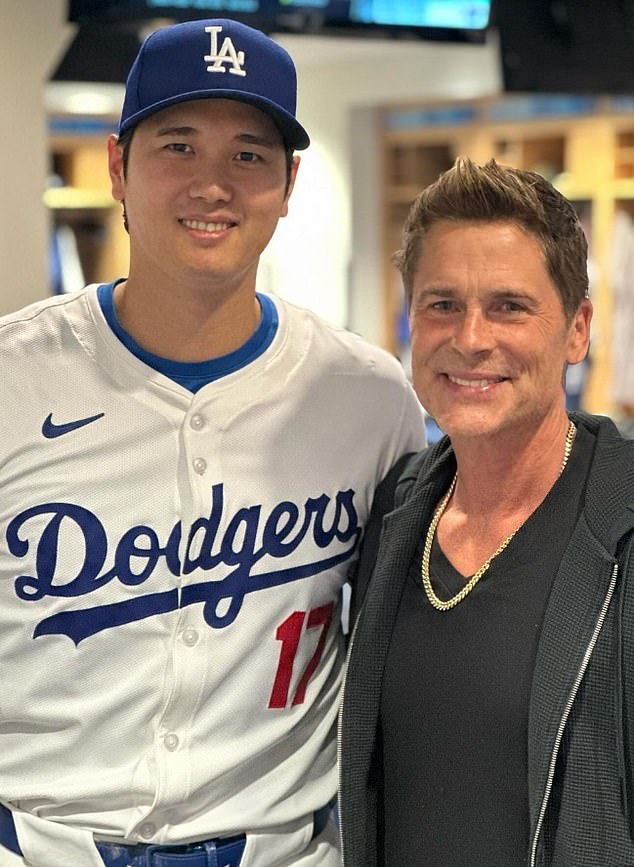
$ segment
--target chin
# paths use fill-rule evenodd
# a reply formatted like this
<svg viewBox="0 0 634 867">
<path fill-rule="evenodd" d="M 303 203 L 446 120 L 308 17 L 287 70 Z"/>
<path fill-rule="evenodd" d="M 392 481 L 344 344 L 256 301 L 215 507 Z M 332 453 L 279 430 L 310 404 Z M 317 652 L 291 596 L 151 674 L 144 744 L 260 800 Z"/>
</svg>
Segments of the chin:
<svg viewBox="0 0 634 867">
<path fill-rule="evenodd" d="M 458 418 L 449 416 L 439 418 L 432 415 L 441 430 L 451 437 L 469 438 L 476 437 L 492 437 L 504 431 L 507 426 L 502 422 L 493 420 L 489 417 L 462 417 Z"/>
</svg>

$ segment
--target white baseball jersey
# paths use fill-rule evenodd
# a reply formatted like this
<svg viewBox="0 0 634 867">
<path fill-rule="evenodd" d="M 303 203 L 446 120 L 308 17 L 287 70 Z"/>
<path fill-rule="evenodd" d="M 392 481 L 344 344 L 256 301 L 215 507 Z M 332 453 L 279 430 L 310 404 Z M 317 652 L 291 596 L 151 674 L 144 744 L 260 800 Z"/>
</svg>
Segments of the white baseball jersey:
<svg viewBox="0 0 634 867">
<path fill-rule="evenodd" d="M 0 799 L 12 807 L 22 850 L 35 867 L 100 865 L 92 837 L 169 844 L 247 832 L 247 844 L 241 867 L 288 865 L 333 867 L 339 863 L 336 842 L 311 846 L 312 812 L 327 803 L 336 791 L 335 730 L 343 651 L 340 623 L 341 591 L 378 483 L 400 454 L 423 445 L 424 429 L 420 407 L 396 359 L 345 331 L 325 324 L 312 314 L 275 299 L 280 324 L 272 343 L 256 360 L 193 393 L 139 361 L 116 337 L 104 319 L 94 287 L 33 305 L 0 321 Z"/>
</svg>

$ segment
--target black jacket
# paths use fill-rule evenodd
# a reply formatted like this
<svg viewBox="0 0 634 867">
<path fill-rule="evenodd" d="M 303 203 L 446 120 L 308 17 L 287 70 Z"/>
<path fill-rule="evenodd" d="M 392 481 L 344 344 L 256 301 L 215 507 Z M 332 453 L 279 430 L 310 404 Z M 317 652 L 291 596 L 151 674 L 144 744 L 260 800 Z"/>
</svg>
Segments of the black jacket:
<svg viewBox="0 0 634 867">
<path fill-rule="evenodd" d="M 586 425 L 598 438 L 589 473 L 584 506 L 552 589 L 540 638 L 530 700 L 528 735 L 529 800 L 531 831 L 526 863 L 531 867 L 634 867 L 634 560 L 632 545 L 634 522 L 634 440 L 624 440 L 608 418 L 578 413 L 571 415 L 577 425 Z M 376 557 L 368 543 L 359 561 L 355 599 L 365 599 L 351 639 L 340 724 L 340 803 L 345 867 L 382 867 L 382 762 L 377 730 L 383 670 L 401 594 L 419 536 L 456 468 L 450 442 L 445 438 L 413 458 L 402 473 L 396 491 L 397 508 L 384 518 L 373 517 L 366 538 L 370 541 L 378 523 L 382 523 L 380 549 Z M 415 859 L 415 867 L 435 867 Z"/>
</svg>

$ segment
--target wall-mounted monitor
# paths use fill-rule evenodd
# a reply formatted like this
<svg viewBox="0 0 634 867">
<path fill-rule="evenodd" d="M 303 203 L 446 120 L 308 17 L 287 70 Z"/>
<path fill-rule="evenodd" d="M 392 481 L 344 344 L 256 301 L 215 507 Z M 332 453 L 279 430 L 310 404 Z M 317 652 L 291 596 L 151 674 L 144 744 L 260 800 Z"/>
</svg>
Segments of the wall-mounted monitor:
<svg viewBox="0 0 634 867">
<path fill-rule="evenodd" d="M 69 20 L 83 26 L 124 24 L 152 19 L 167 19 L 178 21 L 207 17 L 233 17 L 269 32 L 287 32 L 335 35 L 341 33 L 350 36 L 376 36 L 480 42 L 484 41 L 491 14 L 491 0 L 69 0 Z"/>
<path fill-rule="evenodd" d="M 52 75 L 53 81 L 86 81 L 119 83 L 124 81 L 144 34 L 158 22 L 174 22 L 213 17 L 234 18 L 270 34 L 281 33 L 358 37 L 481 43 L 485 41 L 491 14 L 491 0 L 68 0 L 68 20 L 78 25 L 78 32 Z"/>
</svg>

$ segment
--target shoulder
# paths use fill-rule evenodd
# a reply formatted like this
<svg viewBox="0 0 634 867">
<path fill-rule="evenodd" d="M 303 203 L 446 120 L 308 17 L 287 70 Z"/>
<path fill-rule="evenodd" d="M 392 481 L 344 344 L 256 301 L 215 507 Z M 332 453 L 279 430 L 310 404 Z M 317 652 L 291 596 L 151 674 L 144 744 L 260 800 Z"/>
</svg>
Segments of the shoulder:
<svg viewBox="0 0 634 867">
<path fill-rule="evenodd" d="M 308 394 L 313 408 L 321 412 L 331 414 L 331 424 L 344 424 L 347 442 L 355 439 L 372 450 L 380 449 L 382 456 L 376 471 L 375 485 L 402 453 L 419 449 L 425 445 L 425 429 L 423 411 L 399 359 L 347 329 L 325 321 L 314 313 L 274 297 L 273 301 L 278 311 L 279 327 L 277 350 L 287 365 L 291 364 L 286 381 L 290 392 Z"/>
<path fill-rule="evenodd" d="M 2 338 L 0 345 L 6 347 L 6 342 L 14 335 L 17 339 L 21 334 L 29 341 L 37 339 L 50 328 L 55 326 L 66 314 L 69 307 L 77 307 L 85 297 L 90 287 L 87 287 L 77 292 L 61 295 L 57 295 L 35 302 L 20 309 L 0 317 L 0 334 Z"/>
<path fill-rule="evenodd" d="M 404 504 L 413 496 L 415 491 L 422 485 L 426 484 L 431 478 L 439 472 L 443 473 L 443 466 L 448 461 L 453 459 L 453 452 L 448 437 L 444 436 L 437 442 L 409 456 L 408 460 L 403 465 L 395 487 L 394 502 L 396 507 Z"/>
<path fill-rule="evenodd" d="M 398 359 L 379 346 L 370 342 L 361 336 L 339 325 L 328 321 L 306 308 L 301 307 L 274 296 L 273 300 L 281 316 L 287 323 L 289 328 L 310 341 L 310 352 L 321 353 L 323 359 L 336 374 L 356 376 L 378 376 L 392 382 L 402 384 L 407 380 L 402 365 Z"/>
<path fill-rule="evenodd" d="M 89 294 L 86 289 L 76 293 L 59 295 L 34 303 L 0 318 L 0 366 L 5 373 L 0 382 L 3 399 L 13 392 L 18 400 L 20 394 L 27 400 L 27 388 L 35 394 L 40 393 L 43 381 L 58 384 L 64 383 L 65 369 L 69 375 L 76 377 L 78 373 L 77 362 L 84 357 L 86 351 L 83 339 L 93 326 L 93 315 L 90 310 Z"/>
<path fill-rule="evenodd" d="M 634 461 L 634 439 L 622 436 L 615 423 L 609 416 L 592 414 L 581 411 L 571 413 L 571 418 L 579 428 L 586 430 L 595 440 L 593 464 L 599 463 L 605 472 L 605 464 L 617 466 L 620 462 L 624 462 L 629 469 Z"/>
<path fill-rule="evenodd" d="M 352 587 L 351 610 L 351 622 L 355 622 L 364 600 L 377 565 L 386 552 L 386 548 L 382 544 L 384 523 L 390 519 L 397 509 L 414 507 L 419 518 L 418 503 L 410 500 L 417 500 L 420 487 L 428 484 L 434 473 L 452 454 L 448 439 L 444 438 L 440 442 L 416 452 L 403 455 L 394 465 L 378 486 L 375 492 L 371 513 L 365 529 L 359 558 L 350 571 L 349 578 Z M 415 544 L 412 538 L 408 537 L 407 544 Z"/>
<path fill-rule="evenodd" d="M 634 440 L 623 437 L 610 417 L 579 412 L 571 413 L 572 420 L 594 438 L 593 450 L 584 493 L 584 512 L 586 520 L 593 534 L 608 551 L 615 551 L 623 535 L 634 528 Z"/>
</svg>

